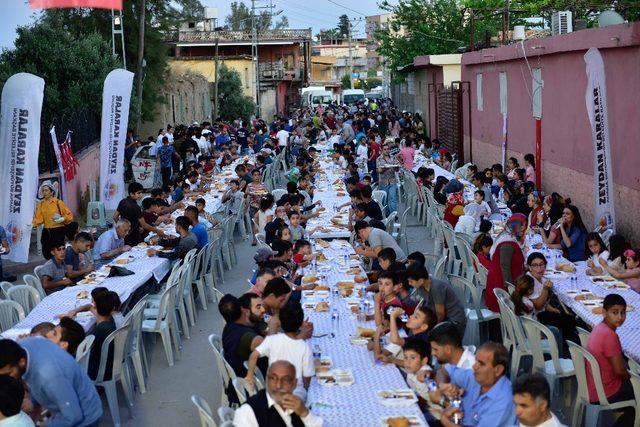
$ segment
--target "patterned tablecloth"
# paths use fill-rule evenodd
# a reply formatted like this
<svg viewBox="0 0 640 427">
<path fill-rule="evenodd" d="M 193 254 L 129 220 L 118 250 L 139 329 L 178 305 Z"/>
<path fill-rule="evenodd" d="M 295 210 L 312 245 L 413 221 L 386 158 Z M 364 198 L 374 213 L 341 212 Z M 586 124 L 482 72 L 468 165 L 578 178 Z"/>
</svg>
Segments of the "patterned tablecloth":
<svg viewBox="0 0 640 427">
<path fill-rule="evenodd" d="M 314 192 L 314 202 L 320 201 L 325 209 L 319 217 L 311 219 L 307 224 L 306 229 L 310 231 L 318 227 L 323 227 L 323 230 L 316 230 L 311 237 L 328 239 L 339 238 L 350 238 L 351 232 L 346 228 L 336 227 L 330 220 L 337 215 L 336 207 L 351 201 L 346 189 L 340 191 L 345 195 L 339 196 L 338 191 L 334 187 L 334 182 L 342 181 L 344 173 L 338 166 L 327 160 L 323 160 L 320 162 L 322 169 L 326 175 L 318 175 L 315 182 L 316 188 Z M 342 215 L 342 223 L 347 225 L 349 207 L 344 207 L 340 212 Z"/>
<path fill-rule="evenodd" d="M 326 426 L 357 426 L 368 427 L 381 425 L 381 418 L 392 416 L 417 416 L 426 426 L 427 424 L 417 404 L 400 407 L 387 407 L 379 403 L 375 392 L 379 390 L 404 389 L 408 387 L 398 368 L 393 365 L 376 364 L 372 353 L 364 346 L 350 344 L 349 337 L 355 334 L 358 326 L 375 328 L 374 322 L 360 322 L 348 308 L 342 297 L 337 296 L 327 298 L 337 310 L 339 317 L 334 330 L 335 337 L 331 337 L 332 327 L 331 312 L 317 313 L 313 310 L 306 310 L 306 314 L 314 324 L 314 337 L 310 341 L 311 346 L 319 345 L 322 353 L 322 357 L 331 357 L 334 368 L 351 370 L 355 380 L 354 384 L 347 386 L 324 386 L 313 377 L 308 393 L 307 401 L 314 413 L 322 417 Z M 344 258 L 354 254 L 353 248 L 344 241 L 331 241 L 330 247 L 322 250 L 329 261 L 318 264 L 315 275 L 331 287 L 335 287 L 338 281 L 353 280 L 354 275 L 347 275 Z M 347 260 L 347 264 L 356 265 L 359 261 Z M 325 334 L 329 334 L 323 337 L 317 337 Z"/>
<path fill-rule="evenodd" d="M 631 289 L 607 289 L 603 285 L 593 282 L 591 277 L 586 275 L 586 262 L 575 262 L 576 272 L 572 275 L 577 278 L 577 283 L 574 287 L 571 282 L 572 273 L 558 279 L 552 279 L 554 292 L 563 304 L 570 308 L 588 324 L 593 327 L 602 321 L 602 314 L 593 314 L 592 307 L 586 306 L 579 301 L 575 300 L 575 291 L 588 292 L 600 297 L 604 297 L 612 292 L 621 295 L 630 307 L 624 324 L 616 331 L 619 335 L 623 350 L 627 355 L 636 361 L 640 361 L 640 294 Z M 556 264 L 562 262 L 569 262 L 560 256 L 560 251 L 547 249 L 544 253 L 548 260 L 548 269 L 554 269 Z M 528 253 L 539 250 L 529 248 Z M 531 243 L 529 236 L 527 241 Z"/>
</svg>

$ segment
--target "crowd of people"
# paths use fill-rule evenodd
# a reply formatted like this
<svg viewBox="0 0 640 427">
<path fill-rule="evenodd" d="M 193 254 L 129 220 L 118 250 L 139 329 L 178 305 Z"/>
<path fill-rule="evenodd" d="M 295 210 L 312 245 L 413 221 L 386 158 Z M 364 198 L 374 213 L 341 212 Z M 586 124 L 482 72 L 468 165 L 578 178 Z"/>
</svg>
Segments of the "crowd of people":
<svg viewBox="0 0 640 427">
<path fill-rule="evenodd" d="M 265 387 L 236 410 L 234 423 L 239 426 L 270 425 L 317 426 L 324 422 L 310 410 L 305 400 L 315 368 L 310 340 L 315 327 L 306 319 L 301 303 L 302 292 L 318 286 L 304 281 L 302 270 L 320 257 L 311 242 L 315 229 L 306 225 L 325 208 L 314 197 L 314 181 L 321 170 L 319 142 L 329 146 L 328 158 L 345 171 L 342 179 L 351 201 L 335 209 L 349 208 L 348 230 L 354 233 L 356 255 L 370 261 L 366 289 L 374 298 L 373 312 L 363 315 L 376 326 L 369 348 L 376 360 L 396 366 L 419 398 L 419 405 L 430 425 L 505 426 L 561 426 L 561 422 L 551 411 L 550 385 L 542 374 L 528 373 L 509 378 L 509 350 L 503 346 L 499 322 L 491 322 L 489 340 L 476 347 L 461 344 L 467 328 L 466 301 L 461 300 L 451 284 L 429 271 L 423 252 L 403 250 L 382 220 L 398 208 L 398 172 L 405 168 L 442 208 L 444 219 L 457 231 L 468 235 L 479 264 L 487 270 L 485 308 L 500 312 L 494 289 L 507 290 L 512 283 L 511 299 L 517 315 L 534 318 L 557 333 L 560 353 L 568 357 L 565 341 L 579 342 L 575 328 L 586 324 L 558 301 L 552 281 L 545 278 L 547 249 L 559 249 L 570 262 L 587 262 L 589 275 L 610 274 L 640 293 L 640 254 L 620 235 L 612 235 L 606 245 L 599 231 L 588 232 L 577 207 L 557 193 L 545 195 L 535 184 L 535 157 L 525 154 L 522 168 L 517 157 L 483 170 L 472 163 L 456 169 L 453 155 L 436 140 L 430 140 L 420 115 L 397 110 L 390 100 L 299 109 L 286 118 L 228 123 L 219 120 L 163 129 L 148 139 L 149 153 L 157 159 L 156 187 L 145 198 L 143 186 L 133 180 L 113 216 L 114 226 L 96 237 L 81 228 L 50 182 L 43 183 L 33 226 L 43 226 L 41 245 L 46 260 L 39 275 L 47 295 L 73 285 L 100 266 L 145 241 L 172 249 L 168 251 L 149 250 L 147 255 L 179 260 L 193 248 L 202 249 L 208 242 L 207 229 L 219 226 L 219 216 L 208 214 L 204 197 L 223 168 L 236 163 L 234 177 L 222 198 L 221 217 L 247 209 L 253 221 L 252 236 L 263 235 L 266 245 L 255 252 L 256 267 L 249 292 L 236 296 L 227 293 L 217 304 L 225 323 L 222 338 L 225 358 L 236 374 L 254 386 L 258 370 L 266 380 Z M 0 426 L 6 417 L 28 426 L 29 416 L 42 410 L 25 403 L 33 400 L 49 412 L 46 425 L 95 425 L 102 414 L 100 399 L 91 381 L 96 379 L 102 343 L 123 321 L 119 295 L 100 286 L 91 291 L 91 303 L 60 315 L 60 324 L 40 324 L 18 342 L 0 339 Z M 594 327 L 586 347 L 597 359 L 609 403 L 634 398 L 617 330 L 625 321 L 627 303 L 621 296 L 612 293 L 603 299 L 603 321 Z M 276 200 L 263 179 L 266 167 L 283 151 L 286 164 L 286 192 Z M 95 336 L 86 376 L 71 356 L 88 333 Z M 97 322 L 87 333 L 73 318 L 79 311 L 91 311 Z M 501 218 L 501 205 L 511 211 L 502 232 L 492 238 L 493 219 Z M 140 142 L 129 131 L 125 156 L 129 163 Z M 436 174 L 423 160 L 428 159 L 456 176 L 450 180 Z M 532 252 L 526 255 L 523 246 L 526 237 L 540 236 Z M 616 425 L 630 425 L 634 410 L 626 410 Z M 372 198 L 374 188 L 387 194 L 384 206 Z M 231 403 L 240 402 L 232 385 L 224 384 Z M 593 402 L 599 400 L 589 373 L 589 395 Z M 474 185 L 473 200 L 464 199 L 465 185 Z M 175 224 L 175 233 L 165 232 L 167 223 Z M 4 248 L 7 239 L 0 227 L 0 242 Z M 195 196 L 195 206 L 183 203 Z"/>
</svg>

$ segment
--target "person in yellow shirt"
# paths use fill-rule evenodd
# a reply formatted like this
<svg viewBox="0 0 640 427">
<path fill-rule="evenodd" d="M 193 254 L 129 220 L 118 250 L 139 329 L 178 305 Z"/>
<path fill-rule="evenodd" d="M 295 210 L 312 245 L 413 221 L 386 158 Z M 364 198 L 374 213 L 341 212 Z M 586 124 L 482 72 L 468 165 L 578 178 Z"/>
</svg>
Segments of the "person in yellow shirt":
<svg viewBox="0 0 640 427">
<path fill-rule="evenodd" d="M 45 226 L 41 236 L 42 249 L 43 255 L 47 260 L 51 258 L 51 251 L 52 245 L 65 241 L 65 226 L 73 220 L 73 215 L 63 201 L 56 198 L 56 187 L 49 181 L 45 181 L 41 185 L 38 191 L 38 195 L 41 200 L 36 209 L 33 221 L 33 227 Z"/>
</svg>

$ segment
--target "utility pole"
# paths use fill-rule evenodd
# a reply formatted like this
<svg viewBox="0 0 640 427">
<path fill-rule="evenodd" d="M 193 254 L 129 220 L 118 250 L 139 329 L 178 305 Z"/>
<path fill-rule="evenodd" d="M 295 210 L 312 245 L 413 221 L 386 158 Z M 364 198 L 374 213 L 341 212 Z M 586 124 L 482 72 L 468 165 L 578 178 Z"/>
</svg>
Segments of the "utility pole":
<svg viewBox="0 0 640 427">
<path fill-rule="evenodd" d="M 258 50 L 258 43 L 256 22 L 255 7 L 255 0 L 252 0 L 251 18 L 252 40 L 252 58 L 254 62 L 255 81 L 256 101 L 256 117 L 260 117 L 260 92 L 259 88 L 260 84 L 259 73 Z"/>
<path fill-rule="evenodd" d="M 352 26 L 351 21 L 349 21 L 348 30 L 348 43 L 349 65 L 350 86 L 350 90 L 354 88 L 353 79 L 353 68 L 352 43 Z"/>
<path fill-rule="evenodd" d="M 219 71 L 219 49 L 218 51 L 219 43 L 219 34 L 217 26 L 217 20 L 218 19 L 214 20 L 215 42 L 215 69 L 214 74 L 215 72 L 214 93 L 214 99 L 213 120 L 215 121 L 218 116 L 218 93 Z"/>
<path fill-rule="evenodd" d="M 141 111 L 142 101 L 143 85 L 144 63 L 144 42 L 145 24 L 146 0 L 141 0 L 141 3 L 139 15 L 139 34 L 138 57 L 138 65 L 137 69 L 138 73 L 137 78 L 136 92 L 137 96 L 137 108 L 136 135 L 139 135 L 141 120 Z"/>
</svg>

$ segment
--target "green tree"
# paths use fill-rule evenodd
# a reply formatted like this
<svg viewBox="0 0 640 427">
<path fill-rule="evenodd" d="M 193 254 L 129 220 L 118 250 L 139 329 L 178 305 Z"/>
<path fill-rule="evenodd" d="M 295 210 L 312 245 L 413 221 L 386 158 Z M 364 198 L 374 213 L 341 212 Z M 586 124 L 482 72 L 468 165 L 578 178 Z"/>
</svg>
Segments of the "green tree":
<svg viewBox="0 0 640 427">
<path fill-rule="evenodd" d="M 226 27 L 230 30 L 237 31 L 251 31 L 251 9 L 241 1 L 234 1 L 230 3 L 231 14 L 226 17 L 225 20 Z M 273 22 L 271 12 L 263 10 L 256 14 L 256 27 L 259 32 L 269 29 Z M 274 29 L 280 29 L 287 28 L 289 24 L 287 16 L 282 16 L 274 25 Z"/>
<path fill-rule="evenodd" d="M 176 30 L 181 22 L 202 19 L 204 9 L 199 0 L 146 0 L 144 51 L 145 60 L 142 107 L 142 120 L 154 120 L 157 105 L 164 102 L 162 91 L 166 81 L 169 55 L 169 47 L 165 42 L 167 35 Z M 86 34 L 99 33 L 106 43 L 111 44 L 111 12 L 107 10 L 83 8 L 73 9 L 48 9 L 44 11 L 41 20 L 54 28 L 58 28 L 66 31 L 79 40 Z M 131 0 L 123 2 L 123 19 L 125 39 L 125 54 L 128 69 L 137 73 L 141 71 L 137 69 L 137 59 L 139 48 L 139 17 L 141 0 Z M 136 109 L 132 108 L 129 117 L 130 124 L 137 121 Z M 85 92 L 86 98 L 95 97 L 96 92 Z M 136 105 L 134 98 L 130 105 Z"/>
<path fill-rule="evenodd" d="M 341 81 L 341 85 L 343 89 L 350 89 L 351 87 L 351 79 L 349 74 L 346 74 L 342 76 Z"/>
<path fill-rule="evenodd" d="M 255 104 L 251 97 L 243 95 L 242 84 L 240 74 L 235 70 L 228 67 L 224 64 L 220 64 L 218 90 L 219 116 L 226 120 L 231 121 L 241 117 L 246 122 L 255 111 Z"/>
<path fill-rule="evenodd" d="M 45 80 L 44 99 L 42 113 L 42 124 L 44 128 L 50 124 L 54 115 L 58 117 L 82 110 L 87 110 L 95 113 L 99 116 L 101 112 L 103 81 L 107 74 L 119 65 L 117 61 L 112 55 L 110 45 L 98 33 L 89 33 L 77 38 L 61 28 L 51 26 L 44 21 L 30 26 L 18 27 L 14 49 L 3 51 L 0 55 L 0 86 L 11 76 L 18 72 L 27 72 L 41 77 Z"/>
<path fill-rule="evenodd" d="M 339 17 L 339 21 L 337 27 L 336 27 L 339 33 L 342 37 L 345 37 L 349 32 L 350 24 L 349 17 L 345 14 L 344 14 Z"/>
</svg>

